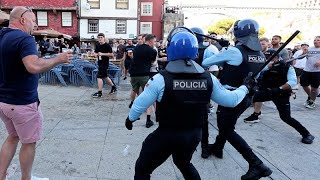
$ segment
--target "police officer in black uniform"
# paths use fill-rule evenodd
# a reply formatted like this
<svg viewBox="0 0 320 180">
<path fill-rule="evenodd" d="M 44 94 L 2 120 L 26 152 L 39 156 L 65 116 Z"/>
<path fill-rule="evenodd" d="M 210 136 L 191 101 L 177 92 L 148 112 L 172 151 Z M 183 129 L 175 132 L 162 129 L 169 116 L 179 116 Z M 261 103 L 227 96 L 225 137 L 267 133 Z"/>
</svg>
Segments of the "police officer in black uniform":
<svg viewBox="0 0 320 180">
<path fill-rule="evenodd" d="M 205 118 L 206 119 L 203 124 L 202 130 L 201 149 L 202 149 L 201 156 L 203 158 L 208 158 L 210 155 L 209 143 L 208 138 L 209 138 L 208 125 L 209 127 L 208 118 L 208 113 Z M 196 63 L 201 65 L 203 60 L 205 50 L 209 45 L 210 44 L 206 45 L 204 43 L 204 37 L 199 35 L 196 35 L 196 37 L 198 41 L 198 55 L 195 60 Z M 189 30 L 192 30 L 194 32 L 201 34 L 205 34 L 204 33 L 202 29 L 197 27 L 194 27 Z M 209 108 L 210 103 L 209 101 L 208 108 Z"/>
<path fill-rule="evenodd" d="M 292 92 L 291 88 L 297 84 L 297 79 L 296 74 L 292 66 L 289 65 L 289 64 L 279 60 L 279 55 L 273 59 L 273 63 L 268 65 L 268 70 L 264 72 L 261 81 L 259 89 L 255 94 L 253 98 L 253 103 L 257 102 L 272 101 L 276 106 L 278 110 L 280 117 L 283 121 L 297 130 L 302 136 L 302 142 L 306 144 L 310 144 L 313 142 L 314 138 L 305 127 L 300 124 L 297 120 L 291 117 L 290 106 L 290 97 Z M 254 106 L 255 108 L 255 112 L 252 116 L 256 114 L 261 114 L 260 109 Z M 277 51 L 269 49 L 268 53 L 272 54 Z M 248 122 L 252 119 L 253 122 L 254 117 L 246 121 Z"/>
<path fill-rule="evenodd" d="M 255 81 L 249 76 L 244 80 L 243 85 L 233 91 L 229 91 L 222 87 L 218 80 L 194 61 L 197 55 L 198 49 L 198 43 L 196 38 L 191 30 L 181 27 L 173 30 L 168 37 L 169 44 L 167 49 L 169 62 L 164 71 L 162 71 L 149 80 L 142 94 L 135 100 L 125 124 L 127 129 L 131 130 L 133 126 L 133 122 L 152 104 L 157 100 L 157 120 L 159 120 L 159 127 L 144 140 L 139 157 L 136 162 L 134 179 L 139 180 L 149 179 L 154 169 L 161 165 L 171 154 L 175 164 L 187 180 L 196 180 L 200 179 L 200 175 L 190 161 L 195 150 L 199 143 L 201 138 L 202 124 L 206 120 L 207 112 L 207 105 L 210 99 L 219 104 L 229 107 L 233 107 L 240 103 L 252 87 Z"/>
<path fill-rule="evenodd" d="M 235 21 L 234 27 L 235 47 L 228 47 L 228 49 L 217 54 L 203 60 L 203 67 L 208 67 L 212 65 L 222 65 L 223 69 L 220 75 L 220 82 L 225 87 L 231 90 L 240 86 L 243 80 L 249 72 L 256 72 L 265 62 L 265 58 L 261 50 L 262 49 L 258 38 L 259 26 L 255 20 L 249 19 Z M 215 142 L 211 147 L 211 151 L 217 158 L 223 158 L 223 149 L 226 142 L 227 141 L 240 153 L 249 164 L 249 169 L 247 173 L 240 178 L 243 180 L 259 179 L 270 175 L 273 172 L 255 155 L 250 147 L 243 138 L 234 131 L 236 122 L 239 117 L 248 107 L 251 103 L 251 97 L 247 96 L 238 106 L 232 108 L 219 105 L 217 109 L 217 121 L 219 132 Z"/>
</svg>

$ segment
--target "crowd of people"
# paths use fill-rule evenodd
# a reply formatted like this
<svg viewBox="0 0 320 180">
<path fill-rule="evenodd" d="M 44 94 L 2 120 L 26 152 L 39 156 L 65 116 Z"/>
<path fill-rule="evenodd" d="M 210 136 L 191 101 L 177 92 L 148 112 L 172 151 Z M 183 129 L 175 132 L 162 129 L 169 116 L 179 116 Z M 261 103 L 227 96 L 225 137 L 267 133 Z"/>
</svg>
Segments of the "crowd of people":
<svg viewBox="0 0 320 180">
<path fill-rule="evenodd" d="M 120 60 L 125 80 L 130 73 L 130 81 L 132 88 L 130 94 L 131 101 L 129 105 L 130 111 L 125 121 L 125 126 L 128 130 L 132 130 L 134 122 L 139 119 L 142 113 L 146 112 L 147 116 L 145 127 L 149 128 L 155 124 L 151 119 L 151 113 L 154 108 L 159 127 L 143 141 L 141 152 L 136 162 L 134 180 L 150 179 L 152 172 L 172 155 L 174 163 L 186 179 L 199 180 L 201 176 L 191 162 L 192 157 L 200 141 L 202 150 L 201 156 L 205 159 L 212 155 L 222 159 L 224 147 L 227 141 L 237 150 L 248 163 L 249 167 L 247 172 L 241 176 L 241 180 L 254 180 L 269 176 L 272 172 L 254 152 L 248 144 L 235 130 L 236 123 L 241 114 L 253 103 L 254 112 L 245 122 L 255 122 L 261 113 L 261 102 L 272 101 L 276 106 L 281 119 L 300 133 L 302 137 L 301 142 L 307 144 L 312 144 L 315 137 L 299 122 L 291 117 L 290 104 L 290 97 L 293 89 L 298 83 L 297 76 L 300 76 L 300 83 L 308 97 L 304 107 L 311 109 L 315 108 L 315 101 L 319 91 L 320 75 L 320 36 L 315 36 L 313 48 L 303 44 L 294 48 L 291 56 L 288 50 L 284 49 L 277 54 L 281 44 L 281 36 L 277 35 L 273 36 L 270 44 L 268 38 L 258 38 L 259 26 L 255 20 L 249 19 L 235 21 L 234 28 L 235 44 L 232 46 L 224 40 L 216 38 L 217 34 L 213 33 L 205 38 L 201 29 L 179 27 L 172 30 L 167 39 L 167 44 L 156 41 L 155 35 L 150 34 L 138 35 L 136 47 L 131 40 L 110 43 L 103 33 L 98 33 L 98 43 L 92 53 L 98 59 L 98 92 L 91 96 L 97 98 L 102 97 L 103 79 L 111 86 L 111 95 L 118 89 L 108 76 L 109 58 Z M 40 140 L 43 118 L 40 108 L 40 102 L 37 89 L 38 85 L 38 74 L 49 70 L 59 64 L 71 62 L 71 53 L 63 52 L 52 58 L 44 59 L 38 56 L 35 39 L 31 35 L 36 25 L 36 16 L 31 10 L 25 7 L 15 7 L 10 14 L 9 27 L 0 31 L 0 105 L 0 117 L 4 123 L 8 132 L 8 136 L 2 146 L 0 153 L 0 180 L 5 180 L 7 171 L 20 141 L 22 144 L 19 155 L 22 180 L 38 180 L 43 179 L 32 176 L 31 172 L 35 154 L 36 142 Z M 208 114 L 212 101 L 218 104 L 216 116 L 219 131 L 214 144 L 208 144 Z M 68 48 L 62 38 L 58 47 L 53 40 L 49 40 L 53 50 L 61 52 L 63 48 Z M 296 58 L 293 62 L 295 70 L 289 62 L 292 56 Z M 251 73 L 258 73 L 257 78 Z M 269 64 L 265 59 L 271 59 Z M 48 44 L 46 39 L 43 44 Z M 262 68 L 261 72 L 257 71 Z"/>
</svg>

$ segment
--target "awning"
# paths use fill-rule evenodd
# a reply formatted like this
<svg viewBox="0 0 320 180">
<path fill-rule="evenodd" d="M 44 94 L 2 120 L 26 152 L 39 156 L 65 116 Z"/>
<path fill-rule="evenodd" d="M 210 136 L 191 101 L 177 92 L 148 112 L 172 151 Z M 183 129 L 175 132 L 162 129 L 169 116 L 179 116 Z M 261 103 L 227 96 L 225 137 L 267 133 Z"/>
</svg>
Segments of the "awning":
<svg viewBox="0 0 320 180">
<path fill-rule="evenodd" d="M 0 10 L 0 24 L 8 20 L 9 20 L 9 14 L 8 14 L 5 12 Z"/>
<path fill-rule="evenodd" d="M 72 36 L 70 35 L 64 34 L 55 30 L 51 29 L 46 29 L 42 30 L 38 30 L 33 32 L 33 35 L 49 36 L 52 37 L 58 37 L 62 35 L 65 39 L 71 40 L 72 38 Z"/>
</svg>

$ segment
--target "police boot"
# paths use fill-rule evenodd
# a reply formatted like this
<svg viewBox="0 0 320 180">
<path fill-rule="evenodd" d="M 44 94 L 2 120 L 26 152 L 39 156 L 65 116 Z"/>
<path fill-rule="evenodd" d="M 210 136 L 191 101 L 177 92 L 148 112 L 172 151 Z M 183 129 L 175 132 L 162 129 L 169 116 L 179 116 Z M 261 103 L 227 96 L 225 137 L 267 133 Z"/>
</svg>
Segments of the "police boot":
<svg viewBox="0 0 320 180">
<path fill-rule="evenodd" d="M 211 154 L 210 149 L 208 144 L 202 144 L 201 146 L 202 150 L 201 157 L 205 159 L 207 159 L 210 155 Z"/>
<path fill-rule="evenodd" d="M 262 177 L 266 177 L 271 175 L 272 174 L 272 170 L 266 166 L 262 163 L 258 164 L 255 164 L 249 165 L 249 169 L 247 173 L 245 175 L 241 176 L 241 180 L 257 180 L 261 178 Z"/>
<path fill-rule="evenodd" d="M 212 144 L 211 146 L 210 144 L 210 152 L 215 156 L 218 158 L 222 159 L 223 157 L 223 149 L 219 148 L 216 144 Z"/>
</svg>

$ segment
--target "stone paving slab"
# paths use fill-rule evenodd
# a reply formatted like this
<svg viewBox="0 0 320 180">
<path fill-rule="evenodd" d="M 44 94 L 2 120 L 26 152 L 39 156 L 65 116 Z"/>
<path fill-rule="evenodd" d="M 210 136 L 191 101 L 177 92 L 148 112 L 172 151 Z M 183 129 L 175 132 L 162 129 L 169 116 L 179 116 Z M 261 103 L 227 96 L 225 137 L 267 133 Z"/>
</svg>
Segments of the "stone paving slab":
<svg viewBox="0 0 320 180">
<path fill-rule="evenodd" d="M 78 87 L 65 87 L 46 85 L 39 85 L 39 91 L 41 106 L 45 118 L 43 136 L 37 145 L 37 152 L 34 164 L 34 174 L 40 177 L 48 177 L 52 180 L 129 180 L 133 179 L 135 162 L 139 155 L 142 143 L 146 136 L 156 129 L 156 125 L 146 130 L 145 126 L 146 114 L 141 115 L 141 120 L 134 123 L 134 129 L 129 132 L 123 125 L 129 111 L 128 106 L 130 102 L 129 93 L 129 86 L 120 86 L 118 92 L 114 95 L 108 95 L 109 89 L 104 90 L 102 99 L 91 99 L 91 94 L 96 92 L 96 88 Z M 271 177 L 261 179 L 288 180 L 320 180 L 320 144 L 318 138 L 320 137 L 319 104 L 315 110 L 306 109 L 303 104 L 306 99 L 304 92 L 300 89 L 297 93 L 297 99 L 291 101 L 292 116 L 297 119 L 317 137 L 315 141 L 311 146 L 300 143 L 301 137 L 296 131 L 281 120 L 272 102 L 265 102 L 263 108 L 263 116 L 260 123 L 249 125 L 243 122 L 243 119 L 251 114 L 254 109 L 250 108 L 238 119 L 236 130 L 252 147 L 254 151 L 273 171 Z M 238 180 L 248 170 L 248 165 L 242 157 L 228 142 L 224 150 L 224 159 L 219 159 L 212 156 L 205 160 L 200 157 L 201 149 L 200 144 L 193 156 L 192 162 L 204 180 Z M 164 164 L 154 171 L 151 179 L 160 180 L 183 180 L 182 176 L 170 157 Z M 213 143 L 218 132 L 214 112 L 210 116 L 210 134 L 209 141 Z M 3 123 L 0 123 L 0 144 L 6 139 L 6 131 Z M 128 155 L 124 156 L 123 151 L 128 144 L 130 146 Z M 13 179 L 18 180 L 20 176 L 19 168 Z M 18 165 L 18 153 L 12 162 Z M 154 113 L 151 117 L 154 121 Z M 316 103 L 320 104 L 318 99 Z"/>
</svg>

